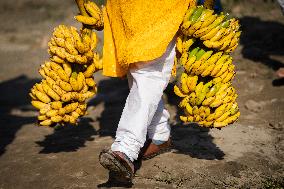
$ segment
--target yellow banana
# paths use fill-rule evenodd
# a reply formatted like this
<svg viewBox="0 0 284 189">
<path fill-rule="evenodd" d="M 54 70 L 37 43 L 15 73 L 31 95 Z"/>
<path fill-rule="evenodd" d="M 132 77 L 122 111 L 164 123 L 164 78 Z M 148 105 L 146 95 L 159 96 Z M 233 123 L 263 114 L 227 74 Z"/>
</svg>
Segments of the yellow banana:
<svg viewBox="0 0 284 189">
<path fill-rule="evenodd" d="M 52 61 L 58 63 L 64 63 L 65 61 L 59 57 L 55 55 L 54 55 L 49 59 Z"/>
<path fill-rule="evenodd" d="M 212 114 L 211 113 L 208 117 L 207 115 L 206 121 L 210 122 L 214 120 L 215 113 Z"/>
<path fill-rule="evenodd" d="M 213 70 L 212 69 L 211 76 L 213 76 L 214 77 L 221 69 L 224 63 L 230 56 L 228 55 L 222 55 L 220 59 L 217 61 L 216 65 Z"/>
<path fill-rule="evenodd" d="M 228 125 L 226 122 L 214 122 L 214 124 L 213 124 L 215 128 L 219 128 L 224 127 Z"/>
<path fill-rule="evenodd" d="M 71 113 L 71 116 L 75 118 L 75 119 L 79 119 L 77 118 L 81 116 L 75 111 Z"/>
<path fill-rule="evenodd" d="M 183 23 L 184 22 L 188 21 L 192 14 L 195 10 L 197 8 L 194 7 L 189 9 L 188 9 L 184 17 Z"/>
<path fill-rule="evenodd" d="M 193 38 L 189 38 L 189 39 L 183 42 L 182 47 L 182 52 L 180 53 L 184 52 L 188 52 L 189 49 L 195 41 L 195 39 Z"/>
<path fill-rule="evenodd" d="M 69 82 L 72 87 L 72 88 L 74 91 L 78 91 L 79 89 L 79 85 L 76 79 L 72 77 L 71 76 Z"/>
<path fill-rule="evenodd" d="M 241 32 L 242 31 L 238 31 L 238 33 L 237 31 L 230 43 L 229 48 L 232 48 L 233 47 L 238 43 Z"/>
<path fill-rule="evenodd" d="M 72 116 L 68 115 L 64 115 L 63 120 L 63 121 L 68 123 L 69 121 L 70 123 L 70 117 Z"/>
<path fill-rule="evenodd" d="M 83 5 L 85 6 L 85 7 L 89 14 L 93 17 L 99 20 L 101 19 L 102 15 L 102 13 L 100 9 L 94 2 L 89 1 Z"/>
<path fill-rule="evenodd" d="M 223 83 L 225 83 L 231 81 L 235 75 L 235 72 L 229 72 L 227 76 L 224 78 Z"/>
<path fill-rule="evenodd" d="M 207 40 L 203 42 L 204 45 L 209 48 L 213 48 L 216 49 L 221 48 L 222 44 L 220 41 L 212 41 L 214 42 Z"/>
<path fill-rule="evenodd" d="M 181 27 L 181 30 L 184 35 L 188 35 L 188 32 L 187 31 L 190 26 L 191 26 L 192 22 L 188 20 L 189 21 L 183 22 L 183 23 Z"/>
<path fill-rule="evenodd" d="M 52 125 L 53 122 L 49 119 L 47 119 L 45 120 L 40 122 L 39 125 L 42 126 L 48 126 Z"/>
<path fill-rule="evenodd" d="M 215 120 L 222 116 L 224 113 L 226 109 L 227 105 L 228 104 L 223 104 L 217 108 L 216 109 L 214 114 L 214 118 Z"/>
<path fill-rule="evenodd" d="M 199 122 L 201 120 L 201 116 L 199 115 L 194 115 L 194 122 Z"/>
<path fill-rule="evenodd" d="M 189 73 L 196 75 L 197 75 L 196 72 L 197 72 L 199 67 L 201 66 L 202 62 L 199 60 L 194 62 L 189 70 Z"/>
<path fill-rule="evenodd" d="M 190 72 L 191 67 L 196 60 L 196 56 L 191 56 L 193 57 L 190 57 L 184 66 L 185 70 L 188 72 Z"/>
<path fill-rule="evenodd" d="M 197 97 L 196 93 L 195 92 L 191 92 L 193 93 L 190 93 L 189 97 L 188 95 L 189 99 L 189 103 L 194 106 L 196 105 Z"/>
<path fill-rule="evenodd" d="M 212 42 L 217 41 L 221 39 L 224 35 L 226 31 L 226 28 L 221 28 L 216 34 L 216 35 L 209 40 Z"/>
<path fill-rule="evenodd" d="M 83 87 L 80 92 L 81 93 L 86 93 L 89 89 L 89 88 L 85 82 L 84 81 Z"/>
<path fill-rule="evenodd" d="M 60 110 L 58 109 L 62 108 L 62 102 L 60 101 L 53 101 L 55 102 L 51 102 L 50 105 L 52 109 Z"/>
<path fill-rule="evenodd" d="M 198 77 L 199 76 L 189 76 L 187 80 L 187 85 L 190 92 L 195 91 L 196 85 L 197 85 Z"/>
<path fill-rule="evenodd" d="M 225 16 L 223 15 L 219 15 L 221 16 L 215 16 L 217 17 L 211 24 L 206 27 L 202 25 L 201 28 L 203 29 L 201 29 L 196 32 L 195 31 L 195 36 L 198 37 L 202 37 L 208 34 L 209 33 L 221 23 L 222 23 L 223 20 Z"/>
<path fill-rule="evenodd" d="M 208 107 L 204 107 L 205 117 L 208 117 L 211 113 L 210 108 Z"/>
<path fill-rule="evenodd" d="M 30 96 L 32 100 L 37 100 L 36 96 L 31 93 L 29 93 L 29 97 Z"/>
<path fill-rule="evenodd" d="M 56 116 L 58 114 L 58 110 L 52 110 L 54 109 L 50 110 L 47 112 L 46 111 L 46 116 L 51 117 Z"/>
<path fill-rule="evenodd" d="M 220 29 L 220 27 L 216 27 L 214 28 L 209 32 L 205 35 L 200 38 L 200 40 L 203 40 L 204 41 L 212 39 L 217 33 Z"/>
<path fill-rule="evenodd" d="M 73 102 L 75 103 L 71 103 L 67 105 L 64 107 L 65 111 L 66 114 L 70 113 L 76 110 L 79 104 L 78 102 Z"/>
<path fill-rule="evenodd" d="M 191 25 L 187 31 L 187 34 L 191 36 L 194 33 L 200 28 L 202 24 L 210 15 L 211 14 L 215 11 L 212 10 L 206 9 L 203 11 L 202 12 L 198 19 L 195 23 Z"/>
<path fill-rule="evenodd" d="M 210 104 L 210 107 L 214 108 L 218 107 L 223 103 L 222 99 L 218 98 L 214 98 L 216 99 Z"/>
<path fill-rule="evenodd" d="M 230 53 L 236 49 L 238 45 L 238 42 L 236 45 L 230 48 L 225 50 L 226 53 Z"/>
<path fill-rule="evenodd" d="M 215 99 L 215 97 L 209 97 L 205 99 L 202 103 L 203 106 L 209 106 Z"/>
<path fill-rule="evenodd" d="M 43 86 L 43 90 L 44 90 L 46 94 L 56 101 L 59 101 L 60 100 L 60 96 L 54 91 L 51 89 L 53 88 L 51 88 L 45 83 L 43 83 L 42 86 Z"/>
<path fill-rule="evenodd" d="M 75 47 L 73 43 L 67 40 L 65 42 L 65 48 L 66 52 L 67 52 L 73 55 L 78 55 L 78 52 Z"/>
<path fill-rule="evenodd" d="M 201 25 L 201 26 L 193 35 L 193 37 L 198 38 L 199 38 L 209 32 L 214 28 L 212 27 L 206 27 L 213 23 L 216 19 L 217 15 L 215 14 L 216 15 L 212 15 L 207 18 Z"/>
<path fill-rule="evenodd" d="M 203 85 L 203 82 L 201 82 L 199 83 L 198 84 L 195 89 L 196 96 L 198 97 L 202 91 L 204 83 Z"/>
<path fill-rule="evenodd" d="M 69 123 L 74 125 L 77 124 L 76 119 L 75 117 L 71 116 L 69 118 Z"/>
<path fill-rule="evenodd" d="M 182 92 L 186 94 L 190 92 L 187 85 L 187 79 L 182 79 L 181 82 L 181 86 Z"/>
<path fill-rule="evenodd" d="M 44 103 L 49 103 L 51 100 L 46 94 L 36 90 L 35 92 L 35 96 L 41 101 Z"/>
<path fill-rule="evenodd" d="M 72 88 L 71 84 L 68 83 L 61 80 L 58 82 L 58 83 L 61 89 L 62 89 L 67 92 L 68 92 L 72 91 Z"/>
<path fill-rule="evenodd" d="M 77 77 L 78 90 L 80 91 L 83 87 L 85 82 L 85 77 L 83 73 L 81 72 L 80 71 Z"/>
<path fill-rule="evenodd" d="M 76 15 L 78 16 L 75 16 L 75 18 L 77 21 L 87 25 L 96 25 L 99 21 L 99 19 L 92 17 L 84 16 L 80 15 Z"/>
<path fill-rule="evenodd" d="M 47 112 L 51 110 L 51 108 L 49 104 L 48 106 L 46 106 L 40 109 L 40 113 L 41 115 L 45 115 Z"/>
<path fill-rule="evenodd" d="M 54 37 L 56 38 L 53 38 L 55 43 L 57 44 L 55 45 L 53 46 L 57 46 L 65 48 L 65 42 L 64 38 L 60 38 Z"/>
<path fill-rule="evenodd" d="M 229 117 L 230 113 L 231 112 L 225 112 L 224 114 L 217 119 L 216 118 L 216 122 L 221 122 L 225 120 L 225 119 Z"/>
<path fill-rule="evenodd" d="M 61 122 L 63 119 L 63 117 L 59 115 L 55 115 L 57 116 L 54 116 L 50 118 L 52 122 L 57 123 Z"/>
<path fill-rule="evenodd" d="M 177 37 L 176 46 L 176 47 L 178 51 L 178 52 L 182 53 L 183 51 L 183 43 L 181 37 L 181 35 Z"/>
<path fill-rule="evenodd" d="M 201 74 L 202 78 L 203 77 L 210 75 L 211 71 L 214 69 L 215 65 L 216 64 L 212 64 L 208 66 Z"/>
<path fill-rule="evenodd" d="M 193 115 L 193 110 L 192 106 L 188 103 L 185 105 L 185 109 L 188 115 Z"/>
<path fill-rule="evenodd" d="M 188 53 L 186 52 L 184 52 L 181 57 L 180 60 L 181 65 L 184 66 L 186 64 L 188 57 Z"/>
<path fill-rule="evenodd" d="M 185 95 L 187 94 L 183 94 L 179 88 L 179 87 L 175 85 L 174 88 L 174 93 L 178 96 L 182 98 L 187 96 Z M 87 79 L 86 78 L 86 80 L 87 80 Z"/>
<path fill-rule="evenodd" d="M 238 106 L 236 102 L 235 101 L 232 105 L 232 106 L 229 111 L 230 111 L 231 116 L 232 115 L 236 114 L 239 110 Z"/>
<path fill-rule="evenodd" d="M 230 124 L 234 122 L 239 118 L 240 114 L 240 112 L 238 112 L 232 116 L 229 117 L 225 120 L 223 121 L 227 124 Z"/>
<path fill-rule="evenodd" d="M 92 32 L 91 37 L 91 50 L 95 49 L 96 48 L 98 39 L 97 38 L 97 34 L 94 32 Z"/>
<path fill-rule="evenodd" d="M 45 78 L 48 76 L 44 73 L 46 72 L 42 69 L 44 68 L 40 68 L 38 71 L 40 75 L 44 78 Z"/>
<path fill-rule="evenodd" d="M 37 83 L 34 85 L 36 88 L 36 90 L 41 91 L 39 92 L 45 93 L 45 92 L 43 88 L 42 83 Z"/>
<path fill-rule="evenodd" d="M 187 97 L 183 98 L 179 104 L 178 106 L 181 108 L 187 107 L 186 106 L 186 104 L 188 104 L 189 99 L 188 95 Z"/>
<path fill-rule="evenodd" d="M 86 78 L 85 81 L 88 86 L 91 87 L 95 86 L 96 84 L 93 78 Z"/>
<path fill-rule="evenodd" d="M 63 63 L 62 66 L 63 66 L 63 70 L 64 70 L 68 78 L 69 77 L 70 77 L 72 72 L 72 68 L 70 64 L 68 63 Z"/>
<path fill-rule="evenodd" d="M 187 117 L 185 116 L 180 116 L 180 118 L 179 116 L 180 120 L 186 123 L 187 121 Z"/>
<path fill-rule="evenodd" d="M 43 121 L 49 118 L 45 115 L 40 115 L 36 118 L 40 121 Z"/>
<path fill-rule="evenodd" d="M 230 65 L 231 63 L 232 65 L 232 57 L 230 57 L 223 65 L 219 72 L 215 75 L 215 77 L 219 77 L 227 70 Z"/>
<path fill-rule="evenodd" d="M 82 41 L 81 37 L 77 31 L 78 30 L 74 27 L 72 27 L 71 26 L 70 31 L 75 41 L 75 46 L 78 51 L 82 54 L 85 53 L 85 47 Z"/>
<path fill-rule="evenodd" d="M 233 97 L 234 96 L 227 95 L 225 98 L 224 96 L 223 103 L 228 103 L 232 101 Z"/>
<path fill-rule="evenodd" d="M 64 108 L 60 108 L 58 111 L 58 115 L 63 116 L 66 114 L 65 109 Z"/>
<path fill-rule="evenodd" d="M 32 100 L 31 102 L 32 106 L 33 106 L 38 109 L 41 109 L 48 106 L 49 105 L 40 101 L 38 101 Z"/>
</svg>

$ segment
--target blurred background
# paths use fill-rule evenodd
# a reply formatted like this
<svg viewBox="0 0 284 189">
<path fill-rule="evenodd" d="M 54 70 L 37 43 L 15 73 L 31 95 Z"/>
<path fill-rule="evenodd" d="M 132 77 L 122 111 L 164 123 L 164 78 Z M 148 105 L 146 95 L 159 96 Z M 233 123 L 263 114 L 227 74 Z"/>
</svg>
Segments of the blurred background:
<svg viewBox="0 0 284 189">
<path fill-rule="evenodd" d="M 237 73 L 233 83 L 237 90 L 239 95 L 238 101 L 242 115 L 237 123 L 221 130 L 200 128 L 194 124 L 182 125 L 177 118 L 177 100 L 172 91 L 174 80 L 166 90 L 164 97 L 167 103 L 167 107 L 171 113 L 172 136 L 175 148 L 174 153 L 165 154 L 152 160 L 143 163 L 142 168 L 138 170 L 133 187 L 140 188 L 282 188 L 284 184 L 283 159 L 284 95 L 283 79 L 277 77 L 276 70 L 284 66 L 284 17 L 276 0 L 221 0 L 223 11 L 239 19 L 242 27 L 242 34 L 239 47 L 233 54 L 234 61 L 236 65 Z M 0 92 L 0 189 L 13 188 L 94 188 L 107 186 L 107 172 L 98 164 L 98 155 L 101 150 L 112 143 L 115 132 L 128 92 L 127 80 L 123 79 L 107 78 L 98 73 L 94 76 L 98 84 L 98 95 L 89 101 L 88 116 L 81 119 L 79 126 L 66 128 L 56 131 L 50 128 L 39 128 L 35 125 L 37 113 L 31 106 L 28 93 L 32 85 L 42 79 L 37 71 L 41 64 L 48 59 L 47 44 L 54 27 L 60 24 L 71 25 L 79 28 L 80 24 L 75 21 L 74 17 L 78 12 L 75 1 L 39 0 L 12 0 L 8 1 L 0 0 L 0 7 Z M 97 51 L 101 53 L 103 44 L 103 32 L 98 32 L 99 40 Z M 101 6 L 105 1 L 95 1 Z"/>
</svg>

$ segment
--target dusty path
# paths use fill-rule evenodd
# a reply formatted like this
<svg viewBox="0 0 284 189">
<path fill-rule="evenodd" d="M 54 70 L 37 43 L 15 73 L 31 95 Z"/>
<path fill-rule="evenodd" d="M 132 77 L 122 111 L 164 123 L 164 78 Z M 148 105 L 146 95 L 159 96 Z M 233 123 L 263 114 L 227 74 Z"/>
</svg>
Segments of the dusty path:
<svg viewBox="0 0 284 189">
<path fill-rule="evenodd" d="M 107 172 L 99 165 L 98 155 L 102 148 L 112 143 L 116 125 L 119 119 L 128 90 L 126 80 L 104 78 L 98 75 L 100 95 L 90 101 L 89 116 L 83 119 L 78 127 L 68 128 L 55 132 L 51 129 L 45 128 L 38 128 L 34 125 L 36 113 L 33 108 L 29 105 L 28 90 L 39 78 L 37 68 L 47 57 L 46 49 L 48 39 L 53 27 L 61 23 L 80 26 L 72 19 L 77 10 L 73 1 L 13 0 L 0 2 L 1 19 L 0 26 L 0 62 L 1 66 L 0 77 L 0 176 L 0 189 L 51 188 L 94 188 L 107 186 Z M 239 102 L 242 115 L 238 123 L 221 130 L 214 129 L 210 130 L 200 128 L 195 125 L 188 125 L 182 126 L 176 119 L 175 97 L 171 91 L 171 86 L 166 90 L 165 98 L 168 102 L 167 106 L 172 115 L 171 122 L 173 129 L 172 135 L 175 148 L 174 152 L 165 154 L 151 160 L 143 162 L 135 177 L 133 188 L 269 188 L 284 187 L 283 157 L 284 97 L 283 80 L 277 80 L 274 71 L 284 63 L 284 19 L 276 3 L 266 2 L 260 3 L 256 0 L 251 0 L 246 3 L 234 4 L 227 4 L 226 8 L 239 17 L 243 26 L 243 35 L 240 46 L 234 56 L 237 67 L 237 77 L 234 82 L 239 94 Z"/>
</svg>

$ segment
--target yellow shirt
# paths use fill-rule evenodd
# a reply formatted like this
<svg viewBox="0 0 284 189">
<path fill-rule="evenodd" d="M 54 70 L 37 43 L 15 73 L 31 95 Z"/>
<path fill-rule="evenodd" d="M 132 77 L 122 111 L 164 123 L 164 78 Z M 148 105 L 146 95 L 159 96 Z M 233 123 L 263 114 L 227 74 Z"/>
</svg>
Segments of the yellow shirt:
<svg viewBox="0 0 284 189">
<path fill-rule="evenodd" d="M 155 59 L 161 56 L 165 52 L 166 48 L 175 35 L 178 30 L 188 6 L 191 6 L 195 4 L 195 0 L 126 0 L 108 0 L 106 6 L 103 11 L 104 15 L 104 36 L 103 59 L 103 74 L 107 76 L 116 77 L 121 77 L 125 75 L 130 64 L 142 61 L 147 61 Z"/>
</svg>

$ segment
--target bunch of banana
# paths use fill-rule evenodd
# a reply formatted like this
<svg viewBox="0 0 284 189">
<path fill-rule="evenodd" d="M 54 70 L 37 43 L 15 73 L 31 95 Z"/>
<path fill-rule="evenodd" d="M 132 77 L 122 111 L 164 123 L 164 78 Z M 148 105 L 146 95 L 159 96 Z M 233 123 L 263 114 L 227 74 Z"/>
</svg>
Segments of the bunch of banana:
<svg viewBox="0 0 284 189">
<path fill-rule="evenodd" d="M 220 14 L 221 15 L 214 14 L 214 10 L 206 9 L 202 6 L 196 6 L 196 7 L 189 8 L 184 18 L 183 25 L 182 23 L 181 29 L 184 35 L 200 39 L 206 47 L 215 49 L 223 51 L 227 53 L 231 52 L 237 48 L 239 39 L 241 33 L 239 30 L 240 26 L 239 25 L 239 21 L 234 18 L 230 19 L 227 19 L 228 15 Z"/>
<path fill-rule="evenodd" d="M 207 50 L 205 50 L 201 48 L 197 47 L 193 49 L 188 53 L 183 53 L 183 54 L 180 61 L 186 72 L 191 75 L 198 75 L 204 77 L 210 76 L 214 78 L 212 83 L 216 83 L 220 82 L 225 83 L 229 82 L 234 78 L 235 74 L 234 67 L 235 69 L 235 67 L 232 62 L 232 58 L 231 56 L 227 54 L 222 52 L 223 51 L 214 52 L 211 50 L 205 51 Z"/>
<path fill-rule="evenodd" d="M 181 75 L 178 84 L 174 86 L 174 93 L 182 99 L 178 105 L 185 113 L 179 118 L 184 122 L 195 122 L 202 126 L 209 127 L 215 127 L 220 128 L 228 125 L 234 122 L 239 118 L 240 114 L 236 100 L 238 95 L 231 83 L 235 75 L 235 67 L 233 63 L 233 59 L 230 54 L 237 46 L 240 37 L 239 24 L 235 18 L 227 19 L 227 15 L 221 14 L 220 15 L 214 14 L 214 11 L 200 6 L 196 6 L 188 9 L 181 26 L 182 33 L 177 37 L 176 47 L 177 53 L 175 60 L 176 63 L 181 65 L 184 71 Z M 208 1 L 208 6 L 213 3 Z"/>
<path fill-rule="evenodd" d="M 94 50 L 97 45 L 97 37 L 96 33 L 84 25 L 79 31 L 74 27 L 69 27 L 64 25 L 60 25 L 55 28 L 52 36 L 48 44 L 48 51 L 50 55 L 50 60 L 41 65 L 39 72 L 43 79 L 38 83 L 33 86 L 29 94 L 32 100 L 31 104 L 40 111 L 38 117 L 39 125 L 44 126 L 65 125 L 66 123 L 77 124 L 78 118 L 86 114 L 87 106 L 86 100 L 94 96 L 97 92 L 97 88 L 96 83 L 93 78 L 94 73 L 102 69 L 102 61 Z M 93 18 L 86 18 L 79 15 L 75 18 L 92 21 L 89 25 L 94 25 L 94 28 L 103 27 L 101 10 L 92 2 L 81 0 L 76 0 L 76 2 L 82 15 L 88 15 L 87 11 Z M 94 22 L 94 18 L 98 19 Z"/>
<path fill-rule="evenodd" d="M 58 63 L 63 63 L 67 61 L 71 63 L 83 64 L 87 64 L 91 62 L 94 55 L 93 51 L 96 46 L 97 42 L 97 37 L 96 33 L 88 30 L 89 29 L 83 29 L 80 34 L 75 27 L 68 27 L 64 25 L 60 25 L 54 29 L 53 35 L 48 43 L 48 47 L 49 47 L 48 51 L 51 56 L 51 60 Z"/>
<path fill-rule="evenodd" d="M 182 98 L 179 104 L 180 108 L 184 109 L 185 115 L 180 117 L 181 120 L 185 122 L 196 122 L 204 126 L 211 127 L 209 126 L 220 127 L 225 126 L 237 120 L 239 116 L 239 114 L 236 101 L 237 95 L 235 90 L 232 86 L 230 82 L 225 83 L 219 82 L 215 84 L 210 79 L 207 83 L 204 79 L 199 80 L 198 76 L 187 75 L 186 73 L 182 73 L 180 80 L 180 86 L 174 85 L 174 91 L 176 95 Z M 220 109 L 222 109 L 222 113 L 220 113 Z M 228 118 L 228 120 L 224 120 Z"/>
<path fill-rule="evenodd" d="M 31 90 L 30 95 L 32 99 L 32 105 L 39 110 L 40 114 L 38 117 L 39 125 L 48 126 L 58 123 L 62 124 L 67 123 L 75 124 L 78 118 L 86 114 L 86 100 L 96 94 L 97 90 L 95 81 L 92 77 L 95 72 L 101 69 L 101 63 L 97 54 L 95 53 L 93 60 L 89 65 L 78 65 L 67 62 L 61 63 L 50 61 L 44 63 L 39 70 L 40 75 L 44 78 L 40 83 L 36 83 Z"/>
<path fill-rule="evenodd" d="M 101 10 L 94 2 L 89 1 L 83 4 L 83 5 L 86 11 L 84 15 L 79 15 L 75 16 L 75 19 L 80 22 L 91 27 L 92 28 L 98 30 L 102 30 L 104 26 L 103 19 L 102 11 Z"/>
</svg>

